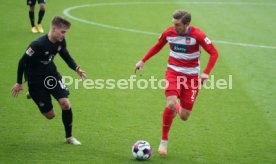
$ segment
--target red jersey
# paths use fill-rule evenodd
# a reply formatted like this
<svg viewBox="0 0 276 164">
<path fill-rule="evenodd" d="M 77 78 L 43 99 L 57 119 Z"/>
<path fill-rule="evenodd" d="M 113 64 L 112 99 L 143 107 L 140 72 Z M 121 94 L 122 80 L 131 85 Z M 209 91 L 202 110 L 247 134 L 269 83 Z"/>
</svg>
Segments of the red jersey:
<svg viewBox="0 0 276 164">
<path fill-rule="evenodd" d="M 207 65 L 203 73 L 209 74 L 215 64 L 218 57 L 218 53 L 216 49 L 210 39 L 198 28 L 194 26 L 189 26 L 187 31 L 185 35 L 181 35 L 177 34 L 173 26 L 171 26 L 163 32 L 158 41 L 146 54 L 142 59 L 143 62 L 145 62 L 160 51 L 165 45 L 168 42 L 170 46 L 170 50 L 168 62 L 168 69 L 171 69 L 177 72 L 182 73 L 188 75 L 199 75 L 200 71 L 200 48 L 202 47 L 209 53 L 210 57 Z"/>
</svg>

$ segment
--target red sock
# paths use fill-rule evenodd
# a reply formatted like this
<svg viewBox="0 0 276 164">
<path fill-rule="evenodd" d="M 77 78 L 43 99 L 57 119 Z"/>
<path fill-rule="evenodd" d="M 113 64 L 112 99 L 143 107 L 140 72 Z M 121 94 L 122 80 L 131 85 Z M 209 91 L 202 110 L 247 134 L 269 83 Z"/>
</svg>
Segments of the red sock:
<svg viewBox="0 0 276 164">
<path fill-rule="evenodd" d="M 163 115 L 162 133 L 162 140 L 168 140 L 168 136 L 170 128 L 174 118 L 175 112 L 174 110 L 171 110 L 166 107 L 164 110 Z"/>
</svg>

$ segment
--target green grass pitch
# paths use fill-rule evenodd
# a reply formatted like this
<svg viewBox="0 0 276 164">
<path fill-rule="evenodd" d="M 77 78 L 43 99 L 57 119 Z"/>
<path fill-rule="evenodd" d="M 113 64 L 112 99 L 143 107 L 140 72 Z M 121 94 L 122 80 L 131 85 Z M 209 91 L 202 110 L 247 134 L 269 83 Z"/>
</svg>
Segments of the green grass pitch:
<svg viewBox="0 0 276 164">
<path fill-rule="evenodd" d="M 108 5 L 89 7 L 72 10 L 70 14 L 80 19 L 112 26 L 150 32 L 158 34 L 171 25 L 171 13 L 177 9 L 186 9 L 192 12 L 192 24 L 201 28 L 213 40 L 269 46 L 265 48 L 215 43 L 220 55 L 219 59 L 212 73 L 216 79 L 222 78 L 227 79 L 230 74 L 233 78 L 233 89 L 211 90 L 201 89 L 192 114 L 188 121 L 184 122 L 176 118 L 171 128 L 168 154 L 165 158 L 158 155 L 157 150 L 161 135 L 161 121 L 163 109 L 166 102 L 163 90 L 142 89 L 108 90 L 86 89 L 81 86 L 75 90 L 73 85 L 69 87 L 71 93 L 70 98 L 74 115 L 73 133 L 82 143 L 81 147 L 63 144 L 64 132 L 61 117 L 61 110 L 55 101 L 54 105 L 57 115 L 54 120 L 48 121 L 41 115 L 32 100 L 27 100 L 23 93 L 17 98 L 11 97 L 10 90 L 16 80 L 16 73 L 18 61 L 29 43 L 41 34 L 31 34 L 28 16 L 28 8 L 25 1 L 6 0 L 1 3 L 0 9 L 1 39 L 0 72 L 1 76 L 0 85 L 0 163 L 138 163 L 132 158 L 131 151 L 132 144 L 137 140 L 142 139 L 149 141 L 153 148 L 153 155 L 147 163 L 191 163 L 236 163 L 261 164 L 276 163 L 276 86 L 275 70 L 276 62 L 276 25 L 275 0 L 252 1 L 232 0 L 234 1 L 216 0 L 217 4 L 213 3 L 205 3 L 177 4 L 175 0 L 162 2 L 172 2 L 165 4 L 160 3 Z M 63 11 L 69 7 L 90 4 L 125 2 L 135 2 L 124 0 L 80 0 L 76 1 L 68 0 L 48 0 L 46 8 L 46 12 L 43 22 L 46 33 L 48 31 L 51 18 L 56 15 L 66 16 L 72 23 L 72 27 L 67 36 L 67 45 L 71 54 L 87 73 L 90 79 L 128 79 L 133 73 L 135 64 L 156 41 L 159 36 L 105 28 L 78 21 L 64 15 Z M 137 79 L 148 79 L 151 75 L 162 80 L 166 67 L 169 49 L 167 45 L 161 52 L 146 63 L 143 71 L 138 74 Z M 54 60 L 62 75 L 78 77 L 73 71 L 69 69 L 58 55 Z M 201 60 L 201 65 L 203 70 L 208 59 L 208 55 L 203 50 Z M 161 2 L 140 0 L 138 2 Z M 36 6 L 36 19 L 38 11 L 38 6 Z M 25 83 L 25 92 L 27 87 Z"/>
</svg>

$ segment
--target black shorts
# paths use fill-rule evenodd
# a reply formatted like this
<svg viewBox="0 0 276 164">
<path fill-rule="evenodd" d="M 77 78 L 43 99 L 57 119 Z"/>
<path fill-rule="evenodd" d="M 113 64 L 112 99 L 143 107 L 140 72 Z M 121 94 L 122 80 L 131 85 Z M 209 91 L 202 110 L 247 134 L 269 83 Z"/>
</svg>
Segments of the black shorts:
<svg viewBox="0 0 276 164">
<path fill-rule="evenodd" d="M 36 1 L 38 2 L 38 4 L 42 3 L 46 4 L 46 0 L 32 0 L 27 0 L 27 5 L 28 5 L 32 6 L 36 4 Z"/>
<path fill-rule="evenodd" d="M 31 83 L 33 84 L 28 83 L 29 91 L 30 95 L 35 103 L 36 103 L 41 113 L 46 113 L 53 109 L 53 107 L 51 99 L 51 95 L 57 100 L 59 100 L 61 98 L 67 98 L 69 94 L 69 90 L 68 89 L 60 77 L 55 77 L 56 81 L 51 81 L 50 86 L 46 85 L 48 84 L 44 81 L 39 83 Z"/>
</svg>

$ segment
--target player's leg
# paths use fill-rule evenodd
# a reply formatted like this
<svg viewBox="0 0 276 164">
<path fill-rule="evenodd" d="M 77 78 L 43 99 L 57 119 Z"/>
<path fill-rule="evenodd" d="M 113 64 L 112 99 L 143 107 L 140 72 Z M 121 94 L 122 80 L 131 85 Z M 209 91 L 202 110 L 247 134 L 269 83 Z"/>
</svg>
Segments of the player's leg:
<svg viewBox="0 0 276 164">
<path fill-rule="evenodd" d="M 168 136 L 171 125 L 176 114 L 177 95 L 169 95 L 171 96 L 167 96 L 167 104 L 163 112 L 162 130 L 162 140 L 168 140 Z M 167 93 L 168 95 L 168 92 Z"/>
<path fill-rule="evenodd" d="M 67 98 L 62 98 L 58 99 L 58 101 L 62 110 L 62 120 L 64 125 L 66 136 L 65 134 L 66 138 L 72 137 L 72 127 L 73 115 L 70 105 L 69 99 Z"/>
<path fill-rule="evenodd" d="M 59 98 L 58 101 L 62 110 L 62 120 L 64 125 L 66 136 L 65 142 L 70 144 L 79 145 L 81 144 L 76 138 L 72 136 L 72 129 L 73 115 L 69 100 L 68 98 Z"/>
<path fill-rule="evenodd" d="M 191 113 L 191 109 L 187 109 L 182 107 L 181 106 L 179 114 L 180 118 L 184 121 L 188 120 L 189 117 Z"/>
<path fill-rule="evenodd" d="M 48 112 L 44 113 L 42 113 L 46 118 L 50 120 L 54 118 L 55 117 L 55 113 L 54 109 L 52 109 Z"/>
<path fill-rule="evenodd" d="M 45 0 L 38 0 L 38 1 L 40 8 L 38 18 L 38 24 L 37 22 L 38 25 L 37 26 L 38 32 L 43 33 L 44 31 L 44 30 L 41 23 L 45 13 L 46 4 Z"/>
<path fill-rule="evenodd" d="M 180 98 L 180 103 L 181 107 L 179 113 L 178 113 L 181 119 L 184 121 L 188 120 L 189 116 L 190 116 L 195 102 L 198 94 L 199 89 L 198 88 L 198 79 L 196 78 L 189 78 L 189 81 L 187 83 L 186 88 L 181 91 Z"/>
<path fill-rule="evenodd" d="M 36 1 L 34 0 L 27 0 L 27 4 L 29 7 L 29 17 L 32 28 L 31 30 L 33 33 L 37 33 L 38 32 L 36 27 L 35 24 L 35 18 L 34 13 L 35 5 Z"/>
<path fill-rule="evenodd" d="M 162 125 L 162 136 L 160 144 L 158 149 L 158 153 L 161 155 L 165 155 L 167 154 L 168 138 L 169 132 L 174 118 L 176 114 L 177 96 L 178 95 L 173 95 L 174 92 L 170 91 L 172 93 L 167 92 L 166 94 L 168 95 L 169 94 L 171 95 L 167 96 L 167 104 L 163 112 Z"/>
<path fill-rule="evenodd" d="M 163 112 L 162 123 L 162 136 L 158 151 L 160 155 L 166 155 L 167 153 L 168 137 L 171 125 L 176 114 L 177 110 L 179 110 L 179 105 L 177 102 L 178 96 L 180 92 L 180 88 L 177 88 L 177 75 L 172 72 L 167 71 L 166 75 L 166 79 L 168 83 L 168 87 L 166 88 L 166 92 L 167 102 L 166 106 Z"/>
<path fill-rule="evenodd" d="M 73 115 L 72 110 L 68 97 L 69 93 L 67 88 L 66 86 L 61 79 L 62 78 L 55 78 L 59 81 L 58 82 L 55 88 L 49 91 L 51 92 L 51 93 L 59 103 L 62 110 L 62 121 L 64 126 L 65 132 L 65 142 L 70 144 L 79 145 L 81 144 L 77 139 L 72 136 L 72 131 Z"/>
<path fill-rule="evenodd" d="M 29 93 L 34 101 L 38 107 L 40 111 L 46 118 L 50 120 L 54 118 L 55 116 L 55 114 L 51 100 L 51 98 L 50 94 L 43 86 L 37 85 L 29 85 Z"/>
</svg>

